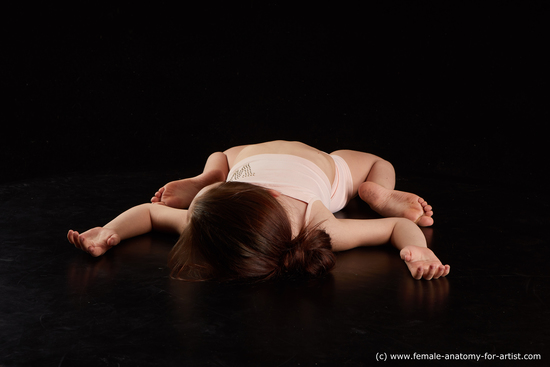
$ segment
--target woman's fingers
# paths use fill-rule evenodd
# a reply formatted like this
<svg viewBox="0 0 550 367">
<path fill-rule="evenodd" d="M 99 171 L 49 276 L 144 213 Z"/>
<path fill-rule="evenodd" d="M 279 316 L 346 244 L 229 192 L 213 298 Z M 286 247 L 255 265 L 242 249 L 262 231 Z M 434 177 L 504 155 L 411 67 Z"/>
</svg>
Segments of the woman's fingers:
<svg viewBox="0 0 550 367">
<path fill-rule="evenodd" d="M 77 231 L 69 230 L 67 237 L 70 243 L 71 243 L 76 246 L 74 247 L 81 248 L 80 240 L 79 238 L 79 234 Z"/>
</svg>

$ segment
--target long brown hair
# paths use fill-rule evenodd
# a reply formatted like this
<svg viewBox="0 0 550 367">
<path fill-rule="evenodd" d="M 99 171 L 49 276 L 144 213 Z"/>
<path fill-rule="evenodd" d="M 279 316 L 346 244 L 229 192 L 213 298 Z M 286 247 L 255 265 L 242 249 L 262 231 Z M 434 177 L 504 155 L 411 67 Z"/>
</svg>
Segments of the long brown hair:
<svg viewBox="0 0 550 367">
<path fill-rule="evenodd" d="M 172 276 L 179 279 L 190 280 L 199 280 L 214 279 L 220 280 L 251 279 L 261 280 L 299 275 L 309 275 L 318 276 L 331 270 L 335 264 L 335 257 L 332 251 L 330 236 L 317 225 L 303 227 L 296 237 L 292 237 L 292 227 L 285 209 L 271 194 L 267 189 L 252 184 L 236 182 L 225 182 L 211 189 L 196 199 L 190 212 L 188 225 L 170 253 L 169 265 L 172 269 Z"/>
</svg>

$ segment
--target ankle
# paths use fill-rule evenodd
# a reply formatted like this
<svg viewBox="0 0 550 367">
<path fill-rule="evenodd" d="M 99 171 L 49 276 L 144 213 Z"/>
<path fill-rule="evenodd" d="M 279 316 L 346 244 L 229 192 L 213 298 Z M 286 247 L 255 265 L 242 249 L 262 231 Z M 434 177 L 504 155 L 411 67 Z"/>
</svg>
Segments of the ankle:
<svg viewBox="0 0 550 367">
<path fill-rule="evenodd" d="M 379 204 L 380 200 L 382 200 L 383 193 L 386 189 L 382 186 L 375 182 L 369 181 L 365 181 L 360 185 L 358 189 L 358 193 L 361 199 L 370 205 L 373 204 Z"/>
<path fill-rule="evenodd" d="M 210 170 L 206 172 L 204 172 L 194 178 L 201 186 L 207 186 L 215 183 L 224 181 L 225 179 L 223 172 L 220 170 Z"/>
</svg>

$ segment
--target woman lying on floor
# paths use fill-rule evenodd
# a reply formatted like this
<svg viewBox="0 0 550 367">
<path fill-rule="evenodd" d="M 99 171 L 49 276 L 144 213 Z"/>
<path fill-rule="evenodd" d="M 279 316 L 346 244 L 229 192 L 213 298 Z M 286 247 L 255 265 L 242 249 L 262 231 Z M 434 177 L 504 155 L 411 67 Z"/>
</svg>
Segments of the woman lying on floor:
<svg viewBox="0 0 550 367">
<path fill-rule="evenodd" d="M 340 150 L 328 154 L 299 142 L 274 141 L 260 144 L 233 147 L 223 152 L 213 153 L 207 160 L 203 173 L 195 177 L 168 183 L 155 194 L 150 203 L 137 206 L 128 210 L 103 227 L 93 228 L 81 234 L 70 229 L 67 239 L 77 247 L 98 257 L 122 240 L 146 233 L 154 229 L 179 233 L 180 237 L 171 252 L 169 263 L 174 277 L 189 280 L 237 280 L 247 279 L 260 280 L 299 275 L 321 275 L 331 270 L 335 264 L 334 252 L 347 250 L 360 246 L 380 245 L 391 242 L 400 251 L 400 255 L 415 279 L 436 279 L 449 274 L 450 266 L 443 264 L 427 246 L 426 239 L 418 226 L 429 226 L 433 224 L 432 207 L 415 194 L 395 190 L 395 173 L 391 163 L 371 154 L 348 150 Z M 385 219 L 338 219 L 332 214 L 342 209 L 356 194 Z"/>
</svg>

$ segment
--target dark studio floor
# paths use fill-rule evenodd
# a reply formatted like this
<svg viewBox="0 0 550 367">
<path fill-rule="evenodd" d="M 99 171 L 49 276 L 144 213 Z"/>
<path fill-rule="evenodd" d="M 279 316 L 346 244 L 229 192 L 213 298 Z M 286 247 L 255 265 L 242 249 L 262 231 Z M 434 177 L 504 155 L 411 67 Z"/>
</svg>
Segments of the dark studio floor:
<svg viewBox="0 0 550 367">
<path fill-rule="evenodd" d="M 64 238 L 69 228 L 80 230 L 102 224 L 129 207 L 145 201 L 163 183 L 178 176 L 143 172 L 137 173 L 57 176 L 0 185 L 1 231 L 0 366 L 368 366 L 395 353 L 441 354 L 427 365 L 449 365 L 445 357 L 462 358 L 456 365 L 472 365 L 472 354 L 482 355 L 478 365 L 548 366 L 550 333 L 550 286 L 547 262 L 550 255 L 547 231 L 549 222 L 548 197 L 528 190 L 513 193 L 507 188 L 495 189 L 487 185 L 421 177 L 399 178 L 398 188 L 420 194 L 434 206 L 436 225 L 424 231 L 433 249 L 452 268 L 449 277 L 431 281 L 414 281 L 392 247 L 361 249 L 339 254 L 337 266 L 330 277 L 314 281 L 242 285 L 179 282 L 169 278 L 165 260 L 175 237 L 158 234 L 146 235 L 123 243 L 97 260 L 75 249 Z M 363 203 L 354 200 L 342 215 L 365 218 L 374 215 Z M 541 360 L 519 361 L 526 354 L 539 354 Z M 513 361 L 498 362 L 501 355 Z"/>
<path fill-rule="evenodd" d="M 0 150 L 0 367 L 286 367 L 323 366 L 349 367 L 383 365 L 398 357 L 401 365 L 442 366 L 550 366 L 550 195 L 548 191 L 548 134 L 542 129 L 550 120 L 548 104 L 547 2 L 417 2 L 405 1 L 337 3 L 264 1 L 161 3 L 148 4 L 79 2 L 63 9 L 50 2 L 12 2 L 5 12 L 0 79 L 5 90 L 2 117 L 6 132 Z M 92 258 L 66 241 L 68 229 L 81 231 L 103 225 L 128 208 L 148 201 L 157 189 L 170 180 L 196 175 L 211 151 L 276 139 L 298 140 L 328 152 L 343 148 L 366 151 L 392 161 L 398 174 L 397 189 L 417 193 L 434 207 L 435 226 L 422 230 L 439 258 L 452 267 L 448 277 L 430 281 L 414 281 L 397 251 L 389 245 L 337 253 L 337 266 L 327 278 L 254 284 L 188 283 L 169 278 L 168 254 L 177 237 L 156 232 L 126 241 L 99 258 Z M 376 214 L 357 198 L 338 216 L 373 218 Z"/>
</svg>

